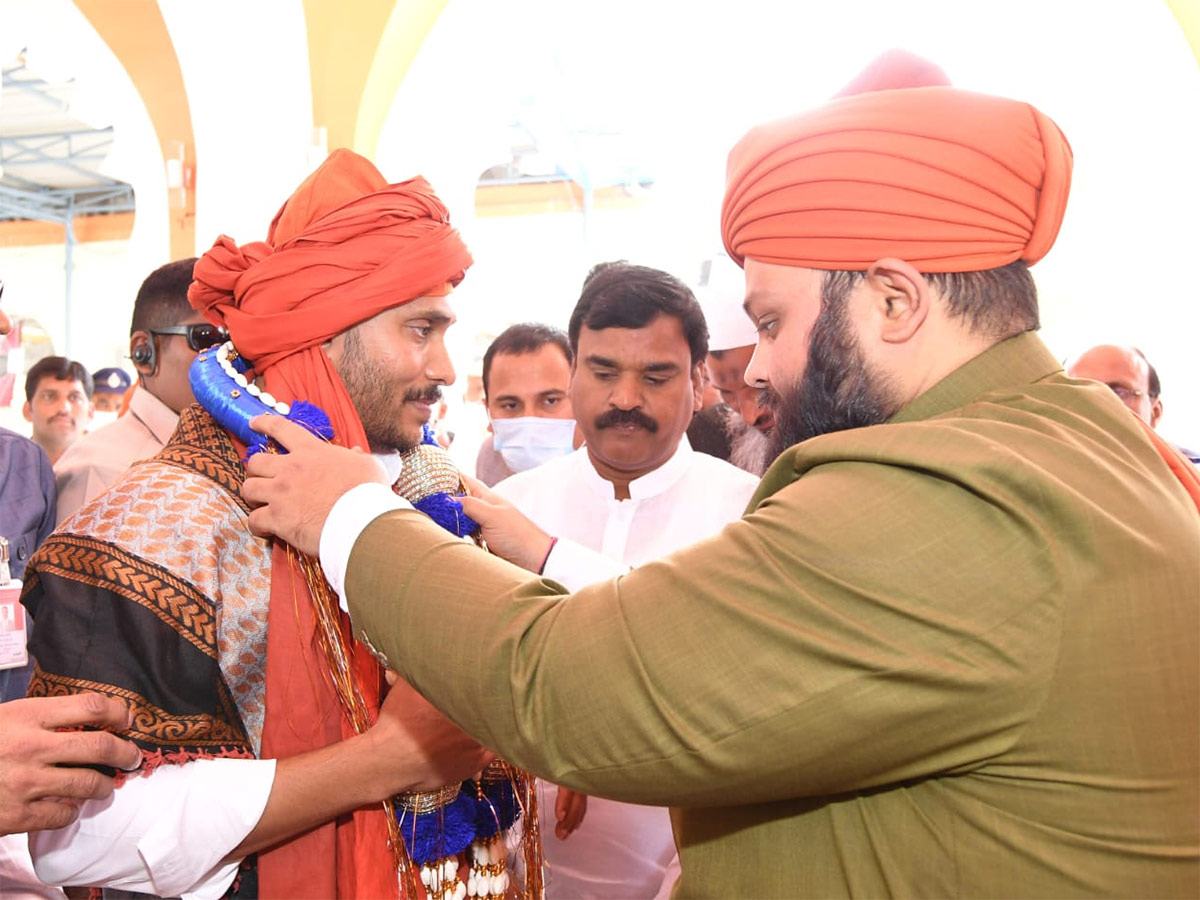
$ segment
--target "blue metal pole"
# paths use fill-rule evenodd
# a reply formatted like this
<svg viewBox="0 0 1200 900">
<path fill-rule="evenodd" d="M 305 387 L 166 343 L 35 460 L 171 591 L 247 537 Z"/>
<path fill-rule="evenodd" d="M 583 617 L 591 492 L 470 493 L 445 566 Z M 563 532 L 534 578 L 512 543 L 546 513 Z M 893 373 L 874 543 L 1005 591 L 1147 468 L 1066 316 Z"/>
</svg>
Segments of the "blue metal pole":
<svg viewBox="0 0 1200 900">
<path fill-rule="evenodd" d="M 68 201 L 66 222 L 65 255 L 65 291 L 64 312 L 65 316 L 64 331 L 65 336 L 64 345 L 64 355 L 69 359 L 73 359 L 72 296 L 73 268 L 73 252 L 76 242 L 76 238 L 73 226 L 74 214 L 74 198 L 70 197 Z"/>
</svg>

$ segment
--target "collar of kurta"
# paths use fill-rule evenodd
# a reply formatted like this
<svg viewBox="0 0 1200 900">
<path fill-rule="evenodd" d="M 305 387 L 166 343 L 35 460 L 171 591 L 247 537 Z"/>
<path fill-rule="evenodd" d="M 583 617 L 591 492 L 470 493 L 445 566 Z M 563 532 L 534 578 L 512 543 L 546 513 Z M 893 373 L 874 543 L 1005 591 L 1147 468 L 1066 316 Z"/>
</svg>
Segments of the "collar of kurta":
<svg viewBox="0 0 1200 900">
<path fill-rule="evenodd" d="M 1018 387 L 1032 383 L 1062 370 L 1062 366 L 1034 332 L 1027 332 L 1000 342 L 958 368 L 903 408 L 889 422 L 900 423 L 926 420 L 967 405 L 986 393 L 1009 386 Z"/>
<path fill-rule="evenodd" d="M 629 483 L 630 501 L 640 501 L 662 494 L 674 485 L 686 472 L 690 464 L 693 451 L 685 434 L 681 439 L 675 452 L 664 464 Z M 581 465 L 584 479 L 591 489 L 608 501 L 616 502 L 612 483 L 601 477 L 592 464 L 585 446 L 580 448 L 575 454 Z"/>
<path fill-rule="evenodd" d="M 129 404 L 129 414 L 136 416 L 162 445 L 167 444 L 179 423 L 179 415 L 139 383 L 130 399 Z"/>
</svg>

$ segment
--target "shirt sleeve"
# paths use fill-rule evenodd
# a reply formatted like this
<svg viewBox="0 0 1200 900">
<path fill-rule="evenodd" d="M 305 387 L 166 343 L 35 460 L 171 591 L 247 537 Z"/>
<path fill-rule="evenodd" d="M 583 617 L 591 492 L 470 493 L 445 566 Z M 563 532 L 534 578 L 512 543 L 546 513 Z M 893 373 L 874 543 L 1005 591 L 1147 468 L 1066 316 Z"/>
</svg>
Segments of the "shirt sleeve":
<svg viewBox="0 0 1200 900">
<path fill-rule="evenodd" d="M 351 551 L 361 532 L 379 515 L 399 509 L 412 509 L 411 505 L 388 487 L 378 483 L 365 483 L 350 489 L 337 500 L 327 516 L 319 540 L 319 558 L 328 581 L 338 594 L 342 609 L 348 612 L 344 590 L 345 573 Z"/>
<path fill-rule="evenodd" d="M 39 462 L 39 476 L 40 490 L 47 503 L 38 529 L 38 545 L 45 541 L 53 531 L 56 523 L 55 517 L 57 498 L 55 479 L 53 471 L 48 459 L 43 454 Z"/>
<path fill-rule="evenodd" d="M 630 567 L 572 540 L 559 538 L 547 558 L 542 575 L 559 583 L 571 591 L 576 591 L 587 585 L 623 575 L 630 571 Z"/>
<path fill-rule="evenodd" d="M 30 834 L 29 845 L 37 877 L 50 885 L 83 884 L 117 888 L 188 900 L 215 900 L 224 894 L 236 875 L 241 860 L 224 861 L 255 827 L 265 808 L 274 779 L 275 760 L 212 759 L 161 767 L 148 776 L 129 779 L 108 798 L 84 802 L 78 820 L 64 828 Z"/>
<path fill-rule="evenodd" d="M 1048 547 L 1001 504 L 979 499 L 986 486 L 928 477 L 920 467 L 849 462 L 825 466 L 780 489 L 716 536 L 569 595 L 561 586 L 447 538 L 421 517 L 401 510 L 377 518 L 363 531 L 351 553 L 345 589 L 354 623 L 412 685 L 476 739 L 515 764 L 573 789 L 635 803 L 698 806 L 842 793 L 980 764 L 1011 747 L 1043 698 L 1056 657 L 1061 614 Z M 446 647 L 471 648 L 448 657 Z"/>
</svg>

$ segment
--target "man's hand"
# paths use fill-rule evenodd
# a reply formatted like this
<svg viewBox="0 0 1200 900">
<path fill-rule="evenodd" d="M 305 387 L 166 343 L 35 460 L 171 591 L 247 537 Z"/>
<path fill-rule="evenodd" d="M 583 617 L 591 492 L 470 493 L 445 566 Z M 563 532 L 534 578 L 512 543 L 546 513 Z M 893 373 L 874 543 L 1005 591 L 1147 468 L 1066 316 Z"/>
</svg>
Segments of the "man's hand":
<svg viewBox="0 0 1200 900">
<path fill-rule="evenodd" d="M 544 531 L 507 501 L 476 479 L 463 475 L 471 496 L 461 498 L 465 513 L 480 524 L 483 537 L 492 553 L 532 572 L 539 573 L 552 543 L 552 537 Z"/>
<path fill-rule="evenodd" d="M 380 797 L 414 791 L 428 791 L 474 777 L 495 757 L 451 722 L 402 679 L 389 671 L 388 680 L 391 687 L 381 705 L 378 720 L 366 734 L 371 746 L 369 766 L 383 781 L 385 789 Z"/>
<path fill-rule="evenodd" d="M 555 809 L 556 816 L 555 835 L 560 840 L 565 840 L 580 826 L 586 813 L 588 796 L 560 786 L 557 790 Z"/>
<path fill-rule="evenodd" d="M 55 729 L 94 726 L 121 731 L 130 728 L 131 714 L 122 702 L 93 692 L 59 697 L 23 699 L 0 704 L 0 834 L 58 828 L 68 825 L 79 815 L 76 801 L 107 797 L 113 790 L 113 779 L 89 768 L 62 768 L 59 764 L 98 765 L 128 770 L 138 767 L 142 756 L 137 746 L 104 731 L 78 731 L 60 732 Z"/>
<path fill-rule="evenodd" d="M 249 524 L 254 534 L 278 536 L 301 552 L 314 556 L 318 553 L 321 530 L 332 507 L 345 492 L 360 484 L 371 482 L 387 483 L 386 475 L 378 462 L 358 448 L 346 449 L 327 443 L 296 424 L 278 415 L 263 415 L 251 420 L 251 426 L 288 450 L 288 454 L 257 453 L 249 460 L 242 492 L 246 501 L 257 508 L 250 513 Z"/>
</svg>

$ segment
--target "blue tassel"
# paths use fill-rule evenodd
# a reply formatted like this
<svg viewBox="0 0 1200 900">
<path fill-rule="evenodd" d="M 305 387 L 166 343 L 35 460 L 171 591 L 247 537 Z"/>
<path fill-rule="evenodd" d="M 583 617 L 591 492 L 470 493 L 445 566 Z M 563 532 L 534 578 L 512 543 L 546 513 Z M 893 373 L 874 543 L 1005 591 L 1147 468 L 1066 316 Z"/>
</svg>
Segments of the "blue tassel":
<svg viewBox="0 0 1200 900">
<path fill-rule="evenodd" d="M 305 428 L 315 435 L 330 442 L 335 435 L 329 416 L 320 408 L 306 401 L 298 400 L 290 405 L 290 411 L 287 418 Z"/>
<path fill-rule="evenodd" d="M 200 352 L 189 368 L 189 381 L 196 399 L 221 427 L 230 432 L 248 448 L 246 459 L 267 448 L 267 438 L 250 428 L 249 422 L 255 416 L 265 414 L 278 415 L 226 374 L 216 356 L 216 348 Z M 333 429 L 327 414 L 317 406 L 303 401 L 291 403 L 287 418 L 326 440 L 333 439 Z M 231 362 L 236 371 L 243 374 L 250 369 L 245 359 L 238 357 Z"/>
<path fill-rule="evenodd" d="M 484 798 L 478 802 L 475 822 L 477 838 L 485 839 L 511 827 L 519 817 L 521 812 L 514 787 L 509 779 L 501 781 L 482 783 Z"/>
<path fill-rule="evenodd" d="M 416 509 L 424 513 L 446 530 L 459 537 L 474 534 L 481 526 L 464 513 L 461 502 L 450 494 L 439 492 L 418 500 L 413 504 Z"/>
<path fill-rule="evenodd" d="M 305 401 L 296 401 L 290 405 L 289 413 L 286 418 L 300 425 L 313 434 L 326 440 L 333 440 L 334 432 L 328 416 L 318 407 Z M 248 446 L 245 461 L 257 453 L 266 450 L 269 443 L 267 437 L 251 430 L 255 438 Z M 279 453 L 286 453 L 285 448 L 279 447 Z M 249 428 L 248 421 L 246 427 Z"/>
<path fill-rule="evenodd" d="M 454 801 L 442 809 L 418 815 L 398 809 L 397 818 L 411 860 L 418 865 L 428 864 L 464 851 L 475 838 L 476 801 L 472 794 L 472 786 L 468 783 Z"/>
</svg>

